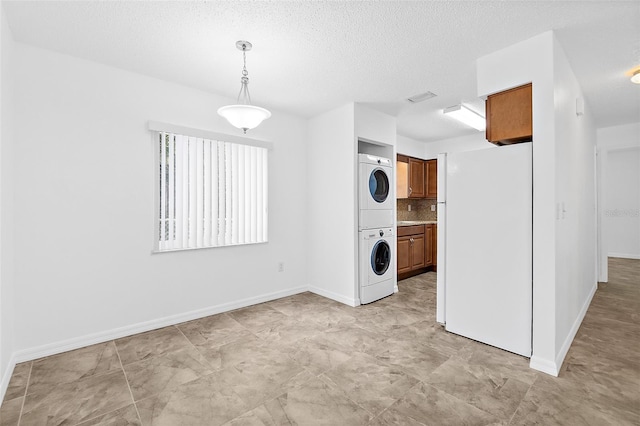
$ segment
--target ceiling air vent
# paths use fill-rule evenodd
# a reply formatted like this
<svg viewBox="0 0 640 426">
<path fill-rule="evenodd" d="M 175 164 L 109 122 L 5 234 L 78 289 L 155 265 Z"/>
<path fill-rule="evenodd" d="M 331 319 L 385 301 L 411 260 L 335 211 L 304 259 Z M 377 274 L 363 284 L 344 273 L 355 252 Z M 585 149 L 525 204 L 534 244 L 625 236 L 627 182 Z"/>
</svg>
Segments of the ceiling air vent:
<svg viewBox="0 0 640 426">
<path fill-rule="evenodd" d="M 418 103 L 432 98 L 437 96 L 437 95 L 429 91 L 424 93 L 415 95 L 408 98 L 406 99 L 410 102 L 414 103 Z"/>
</svg>

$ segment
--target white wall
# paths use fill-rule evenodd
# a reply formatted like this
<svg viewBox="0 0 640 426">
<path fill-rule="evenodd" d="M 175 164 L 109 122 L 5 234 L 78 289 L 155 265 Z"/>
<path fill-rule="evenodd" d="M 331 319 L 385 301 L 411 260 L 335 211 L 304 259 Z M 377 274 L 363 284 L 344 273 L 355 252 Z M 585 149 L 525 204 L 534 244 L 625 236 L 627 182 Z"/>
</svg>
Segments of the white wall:
<svg viewBox="0 0 640 426">
<path fill-rule="evenodd" d="M 357 102 L 354 106 L 355 134 L 356 138 L 360 140 L 371 141 L 383 146 L 394 147 L 397 142 L 396 119 L 394 116 L 372 109 Z"/>
<path fill-rule="evenodd" d="M 425 145 L 424 159 L 435 159 L 439 153 L 450 153 L 468 151 L 491 148 L 496 148 L 496 146 L 486 140 L 484 132 L 479 132 L 475 134 L 426 143 Z"/>
<path fill-rule="evenodd" d="M 596 197 L 595 159 L 596 133 L 589 105 L 585 105 L 584 115 L 578 116 L 576 112 L 576 99 L 583 99 L 583 93 L 568 62 L 563 47 L 553 38 L 555 121 L 556 170 L 556 193 L 557 201 L 560 205 L 560 218 L 556 222 L 556 365 L 560 367 L 586 312 L 597 285 L 596 260 Z"/>
<path fill-rule="evenodd" d="M 424 159 L 425 143 L 401 135 L 397 135 L 397 153 L 418 158 Z"/>
<path fill-rule="evenodd" d="M 551 31 L 540 35 L 478 59 L 478 96 L 485 96 L 530 82 L 533 83 L 533 333 L 532 367 L 551 374 L 557 375 L 567 351 L 595 290 L 595 201 L 594 156 L 595 131 L 589 112 L 580 118 L 575 116 L 575 98 L 583 96 L 562 50 Z M 575 253 L 570 251 L 581 244 Z"/>
<path fill-rule="evenodd" d="M 20 358 L 29 358 L 225 310 L 307 289 L 305 237 L 308 222 L 305 202 L 306 186 L 306 121 L 273 110 L 273 116 L 248 136 L 273 141 L 274 148 L 269 154 L 269 243 L 158 254 L 151 254 L 154 219 L 154 185 L 153 148 L 147 121 L 152 120 L 236 135 L 241 133 L 215 114 L 217 108 L 233 100 L 156 79 L 16 43 L 15 126 L 14 174 L 15 192 L 15 302 L 16 346 Z M 285 272 L 277 273 L 277 262 L 283 261 Z"/>
<path fill-rule="evenodd" d="M 640 222 L 639 218 L 640 204 L 640 191 L 639 187 L 640 177 L 640 147 L 609 152 L 607 162 L 607 180 L 604 193 L 605 213 L 608 247 L 608 256 L 615 257 L 640 259 Z"/>
<path fill-rule="evenodd" d="M 554 132 L 553 67 L 552 33 L 545 33 L 481 58 L 477 62 L 478 86 L 478 96 L 484 96 L 524 84 L 529 82 L 533 82 L 533 225 L 533 349 L 531 365 L 535 368 L 552 373 L 558 369 L 555 363 L 555 267 L 556 263 L 555 244 L 555 155 Z"/>
<path fill-rule="evenodd" d="M 14 329 L 13 325 L 14 309 L 13 289 L 14 285 L 13 262 L 13 223 L 12 150 L 13 140 L 12 136 L 13 62 L 13 39 L 4 14 L 3 8 L 0 4 L 0 172 L 0 397 L 4 396 L 14 365 L 12 357 L 14 349 Z"/>
<path fill-rule="evenodd" d="M 300 243 L 308 247 L 308 273 L 307 278 L 311 291 L 352 306 L 358 305 L 357 295 L 354 290 L 357 280 L 357 251 L 354 237 L 357 233 L 357 215 L 355 210 L 357 199 L 356 183 L 357 175 L 356 161 L 357 145 L 355 138 L 355 105 L 351 103 L 320 115 L 309 120 L 307 159 L 307 185 L 305 190 L 310 226 L 300 237 Z"/>
<path fill-rule="evenodd" d="M 606 270 L 606 260 L 608 256 L 640 259 L 640 123 L 597 129 L 597 140 L 599 156 L 599 173 L 601 233 L 600 237 L 602 248 L 600 261 L 601 269 Z M 599 276 L 603 282 L 607 280 L 606 273 Z"/>
<path fill-rule="evenodd" d="M 398 135 L 398 142 L 397 147 L 398 153 L 427 160 L 437 158 L 438 153 L 450 153 L 467 151 L 490 148 L 495 148 L 496 146 L 486 140 L 484 132 L 479 132 L 475 134 L 435 141 L 426 143 L 417 141 L 409 138 Z"/>
</svg>

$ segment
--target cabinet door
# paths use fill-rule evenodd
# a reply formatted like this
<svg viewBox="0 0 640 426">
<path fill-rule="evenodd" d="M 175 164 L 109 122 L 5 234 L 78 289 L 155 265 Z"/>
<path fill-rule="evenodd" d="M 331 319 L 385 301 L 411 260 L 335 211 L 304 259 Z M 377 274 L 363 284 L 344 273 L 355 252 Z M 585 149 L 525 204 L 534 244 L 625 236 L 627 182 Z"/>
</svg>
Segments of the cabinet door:
<svg viewBox="0 0 640 426">
<path fill-rule="evenodd" d="M 433 225 L 430 224 L 425 226 L 424 247 L 425 245 L 425 266 L 429 266 L 434 263 L 433 258 L 433 249 L 432 249 L 434 229 Z"/>
<path fill-rule="evenodd" d="M 418 269 L 426 266 L 425 259 L 425 234 L 417 234 L 411 236 L 412 240 L 411 245 L 411 269 Z"/>
<path fill-rule="evenodd" d="M 419 159 L 409 158 L 409 198 L 424 198 L 425 194 L 425 166 L 424 161 Z"/>
<path fill-rule="evenodd" d="M 437 266 L 437 225 L 433 225 L 432 245 L 432 264 L 433 266 Z"/>
<path fill-rule="evenodd" d="M 409 158 L 405 156 L 398 155 L 396 165 L 396 199 L 404 199 L 408 198 L 409 194 Z"/>
<path fill-rule="evenodd" d="M 485 104 L 486 108 L 486 139 L 490 142 L 495 143 L 499 145 L 530 141 L 532 140 L 532 84 L 525 85 L 491 95 L 487 99 Z"/>
<path fill-rule="evenodd" d="M 437 160 L 429 160 L 425 162 L 426 171 L 425 169 L 426 181 L 426 198 L 437 198 Z"/>
<path fill-rule="evenodd" d="M 397 237 L 397 272 L 398 274 L 410 271 L 411 269 L 411 262 L 410 258 L 411 250 L 411 236 Z"/>
</svg>

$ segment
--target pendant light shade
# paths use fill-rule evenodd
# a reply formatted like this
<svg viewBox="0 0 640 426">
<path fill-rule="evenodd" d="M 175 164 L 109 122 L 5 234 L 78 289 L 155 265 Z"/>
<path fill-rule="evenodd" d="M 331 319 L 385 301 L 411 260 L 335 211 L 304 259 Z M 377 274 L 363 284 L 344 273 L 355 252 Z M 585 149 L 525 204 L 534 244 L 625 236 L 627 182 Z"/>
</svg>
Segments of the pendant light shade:
<svg viewBox="0 0 640 426">
<path fill-rule="evenodd" d="M 238 96 L 237 104 L 224 106 L 218 109 L 218 114 L 228 120 L 229 123 L 235 127 L 242 129 L 245 134 L 247 130 L 255 128 L 272 115 L 267 109 L 251 105 L 251 99 L 249 94 L 248 83 L 249 83 L 248 72 L 246 68 L 246 52 L 252 49 L 252 44 L 247 41 L 238 41 L 235 46 L 243 52 L 243 57 L 244 63 L 241 80 L 241 85 L 240 92 Z"/>
<path fill-rule="evenodd" d="M 228 120 L 230 124 L 244 131 L 244 134 L 248 130 L 256 127 L 271 116 L 271 113 L 267 110 L 263 108 L 251 105 L 243 104 L 232 105 L 224 106 L 218 109 L 218 114 Z"/>
</svg>

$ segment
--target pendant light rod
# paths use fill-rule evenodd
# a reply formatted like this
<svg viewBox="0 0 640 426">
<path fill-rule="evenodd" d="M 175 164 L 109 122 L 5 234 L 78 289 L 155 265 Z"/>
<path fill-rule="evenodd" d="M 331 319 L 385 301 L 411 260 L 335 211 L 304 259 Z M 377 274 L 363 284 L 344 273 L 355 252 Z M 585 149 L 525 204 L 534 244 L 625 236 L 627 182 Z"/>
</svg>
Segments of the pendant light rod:
<svg viewBox="0 0 640 426">
<path fill-rule="evenodd" d="M 251 99 L 248 87 L 249 80 L 248 75 L 248 71 L 246 67 L 246 52 L 252 50 L 252 44 L 247 41 L 236 41 L 236 47 L 243 52 L 243 67 L 241 81 L 241 86 L 240 91 L 237 98 L 238 104 L 251 105 Z"/>
</svg>

